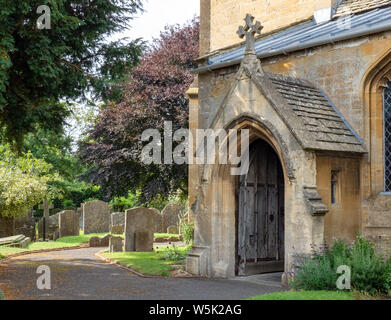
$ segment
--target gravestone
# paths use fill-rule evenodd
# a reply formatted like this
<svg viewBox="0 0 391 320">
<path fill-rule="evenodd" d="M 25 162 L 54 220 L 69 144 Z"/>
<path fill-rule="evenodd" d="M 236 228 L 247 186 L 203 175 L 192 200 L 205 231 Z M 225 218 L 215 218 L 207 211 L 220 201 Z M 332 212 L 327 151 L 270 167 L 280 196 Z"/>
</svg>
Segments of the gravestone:
<svg viewBox="0 0 391 320">
<path fill-rule="evenodd" d="M 53 239 L 53 236 L 54 232 L 59 231 L 59 213 L 56 214 L 48 217 L 50 218 L 47 219 L 46 238 L 49 239 Z M 39 238 L 42 238 L 43 236 L 43 220 L 41 219 L 38 224 L 38 228 Z"/>
<path fill-rule="evenodd" d="M 76 212 L 72 210 L 66 210 L 59 213 L 59 236 L 60 238 L 68 236 L 77 236 L 80 234 L 79 223 L 79 218 Z"/>
<path fill-rule="evenodd" d="M 50 209 L 53 209 L 54 207 L 52 203 L 51 203 L 46 199 L 44 199 L 42 204 L 40 206 L 39 204 L 39 209 L 43 210 L 44 211 L 44 215 L 46 223 L 46 227 L 45 229 L 46 233 L 46 237 L 47 239 L 49 234 L 47 232 L 49 229 L 49 225 Z M 42 229 L 43 231 L 43 228 Z M 43 237 L 43 234 L 42 235 Z"/>
<path fill-rule="evenodd" d="M 83 210 L 83 226 L 84 234 L 99 233 L 104 233 L 110 231 L 110 209 L 108 203 L 98 200 L 87 202 L 82 206 Z"/>
<path fill-rule="evenodd" d="M 116 212 L 111 214 L 111 224 L 114 225 L 125 225 L 125 213 L 123 212 Z"/>
<path fill-rule="evenodd" d="M 125 219 L 125 213 L 121 212 L 111 213 L 111 233 L 114 234 L 122 234 L 124 233 Z"/>
<path fill-rule="evenodd" d="M 163 230 L 166 231 L 169 226 L 175 225 L 179 225 L 179 218 L 182 212 L 182 210 L 180 206 L 176 204 L 168 204 L 162 211 L 162 220 Z"/>
<path fill-rule="evenodd" d="M 100 241 L 99 237 L 93 236 L 95 237 L 91 237 L 89 240 L 89 247 L 100 247 Z"/>
<path fill-rule="evenodd" d="M 109 247 L 110 240 L 111 236 L 112 235 L 108 234 L 106 235 L 105 235 L 99 238 L 100 243 L 100 247 Z"/>
<path fill-rule="evenodd" d="M 155 217 L 156 213 L 152 210 L 142 207 L 138 207 L 126 211 L 125 216 L 125 251 L 128 252 L 145 250 L 149 251 L 153 251 L 153 243 L 155 223 Z"/>
<path fill-rule="evenodd" d="M 120 225 L 114 225 L 116 226 L 111 226 L 111 234 L 123 234 L 124 232 L 124 226 Z"/>
<path fill-rule="evenodd" d="M 109 245 L 110 251 L 111 253 L 116 252 L 122 252 L 123 250 L 123 242 L 121 237 L 112 237 L 111 236 Z"/>
<path fill-rule="evenodd" d="M 141 231 L 135 233 L 135 244 L 136 252 L 148 252 L 153 251 L 153 236 L 152 238 L 149 231 Z"/>
<path fill-rule="evenodd" d="M 178 226 L 169 226 L 167 229 L 167 233 L 170 234 L 179 234 Z"/>
<path fill-rule="evenodd" d="M 154 225 L 154 233 L 163 233 L 165 232 L 163 228 L 162 221 L 163 223 L 162 216 L 159 210 L 154 208 L 150 208 L 151 211 L 155 214 L 154 219 L 155 220 Z"/>
</svg>

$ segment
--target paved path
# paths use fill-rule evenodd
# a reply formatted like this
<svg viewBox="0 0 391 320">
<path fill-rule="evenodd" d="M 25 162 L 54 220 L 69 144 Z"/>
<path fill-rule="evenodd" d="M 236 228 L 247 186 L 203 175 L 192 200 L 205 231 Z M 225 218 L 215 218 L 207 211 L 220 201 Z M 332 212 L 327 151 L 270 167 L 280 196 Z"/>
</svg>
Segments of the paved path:
<svg viewBox="0 0 391 320">
<path fill-rule="evenodd" d="M 0 287 L 5 293 L 7 299 L 75 299 L 79 300 L 88 299 L 94 300 L 99 299 L 108 300 L 112 299 L 127 300 L 214 300 L 224 299 L 229 300 L 243 299 L 252 296 L 282 290 L 277 283 L 258 283 L 239 280 L 225 280 L 150 278 L 139 277 L 115 265 L 103 262 L 94 254 L 102 249 L 88 248 L 83 249 L 46 253 L 17 257 L 0 264 Z M 52 289 L 44 291 L 37 289 L 36 281 L 39 276 L 36 272 L 39 265 L 48 265 L 51 269 Z"/>
</svg>

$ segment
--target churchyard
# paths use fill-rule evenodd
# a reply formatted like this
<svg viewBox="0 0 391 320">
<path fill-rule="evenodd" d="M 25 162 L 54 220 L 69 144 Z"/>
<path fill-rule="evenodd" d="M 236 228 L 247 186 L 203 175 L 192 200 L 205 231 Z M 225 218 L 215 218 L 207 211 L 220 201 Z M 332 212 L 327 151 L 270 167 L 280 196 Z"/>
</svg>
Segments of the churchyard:
<svg viewBox="0 0 391 320">
<path fill-rule="evenodd" d="M 91 201 L 83 204 L 76 210 L 65 210 L 57 212 L 45 199 L 40 207 L 44 210 L 44 216 L 37 222 L 33 222 L 31 215 L 26 216 L 26 221 L 33 225 L 33 234 L 29 231 L 23 234 L 0 238 L 0 258 L 8 258 L 19 255 L 47 251 L 72 249 L 77 248 L 96 247 L 102 249 L 102 257 L 134 269 L 142 274 L 168 276 L 174 275 L 177 270 L 183 271 L 186 254 L 190 247 L 191 239 L 187 239 L 187 243 L 183 242 L 183 237 L 179 233 L 181 220 L 184 216 L 183 211 L 178 205 L 168 204 L 160 213 L 158 209 L 138 207 L 121 212 L 112 212 L 108 203 L 98 200 Z"/>
<path fill-rule="evenodd" d="M 0 14 L 4 27 L 0 67 L 0 299 L 52 298 L 87 299 L 161 299 L 346 300 L 387 299 L 391 296 L 391 26 L 391 0 L 266 1 L 260 0 L 199 1 L 200 15 L 184 23 L 167 26 L 150 42 L 138 39 L 128 43 L 108 40 L 116 33 L 126 35 L 128 21 L 138 25 L 137 14 L 144 14 L 144 0 L 65 1 L 53 11 L 51 3 L 35 8 L 35 1 L 21 0 L 8 3 Z M 35 276 L 42 267 L 53 268 L 54 291 L 42 293 Z M 168 6 L 172 13 L 178 5 Z"/>
</svg>

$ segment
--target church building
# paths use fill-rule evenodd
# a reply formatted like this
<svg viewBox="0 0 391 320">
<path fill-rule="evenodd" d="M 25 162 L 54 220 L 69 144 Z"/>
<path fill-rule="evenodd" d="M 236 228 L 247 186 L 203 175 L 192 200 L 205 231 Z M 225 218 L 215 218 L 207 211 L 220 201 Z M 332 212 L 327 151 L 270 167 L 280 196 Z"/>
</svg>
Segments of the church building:
<svg viewBox="0 0 391 320">
<path fill-rule="evenodd" d="M 391 243 L 391 0 L 201 0 L 200 27 L 200 56 L 198 60 L 197 79 L 188 92 L 190 103 L 190 129 L 249 130 L 249 169 L 246 175 L 232 176 L 229 164 L 190 164 L 189 169 L 189 205 L 195 221 L 195 240 L 186 262 L 187 271 L 196 275 L 223 278 L 272 272 L 284 272 L 283 283 L 288 281 L 313 248 L 341 239 L 350 244 L 359 233 L 373 242 L 378 250 L 390 255 Z"/>
</svg>

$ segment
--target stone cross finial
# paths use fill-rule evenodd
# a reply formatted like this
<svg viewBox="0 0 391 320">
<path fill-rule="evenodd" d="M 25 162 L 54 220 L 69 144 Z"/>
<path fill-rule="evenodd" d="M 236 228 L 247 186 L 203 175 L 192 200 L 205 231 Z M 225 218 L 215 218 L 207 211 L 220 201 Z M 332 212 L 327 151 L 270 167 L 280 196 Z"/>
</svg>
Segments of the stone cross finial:
<svg viewBox="0 0 391 320">
<path fill-rule="evenodd" d="M 49 210 L 54 208 L 53 204 L 49 203 L 50 202 L 46 199 L 44 199 L 43 204 L 39 205 L 39 209 L 44 210 L 44 216 L 45 218 L 49 218 L 50 212 L 49 214 Z"/>
<path fill-rule="evenodd" d="M 264 28 L 258 20 L 254 25 L 254 18 L 251 14 L 247 14 L 245 20 L 244 18 L 245 24 L 245 26 L 239 26 L 237 33 L 242 40 L 245 36 L 246 38 L 246 52 L 251 52 L 255 53 L 255 46 L 254 48 L 255 40 L 255 34 L 261 34 L 261 30 Z"/>
</svg>

